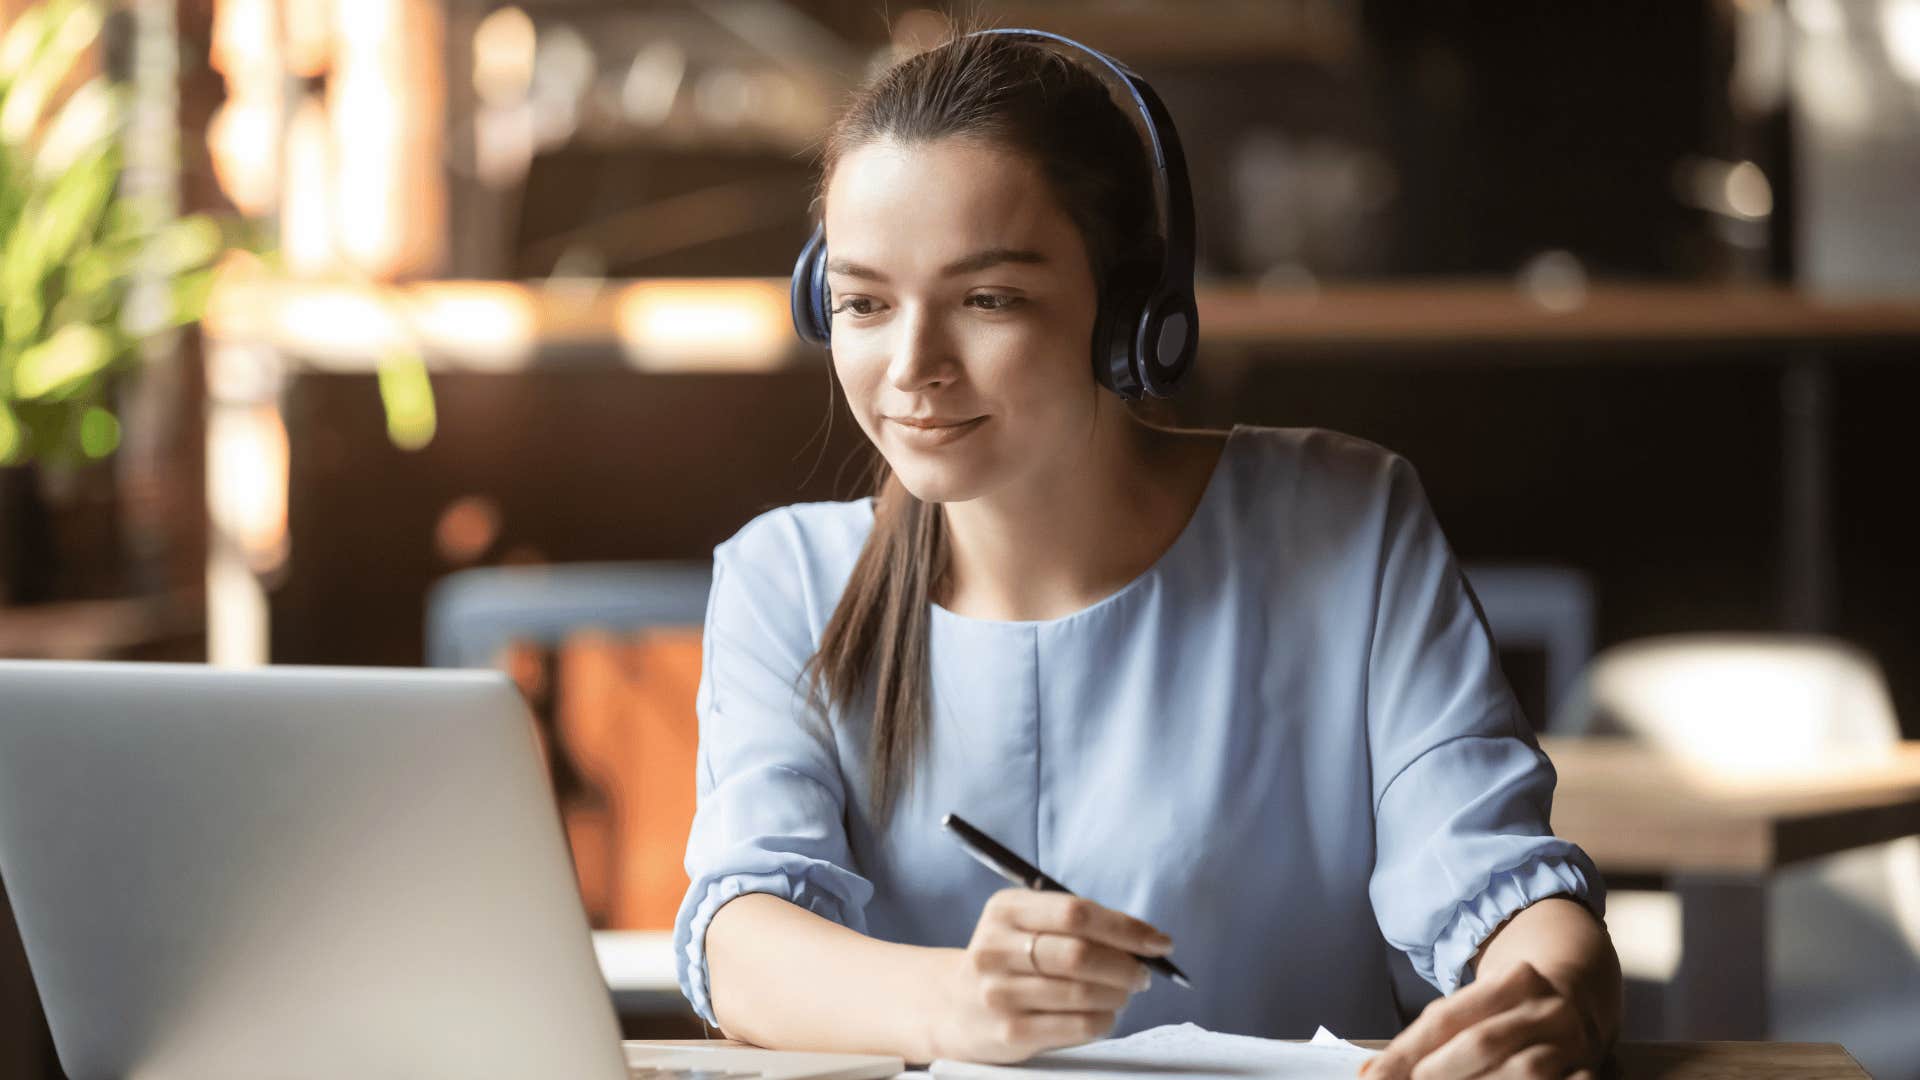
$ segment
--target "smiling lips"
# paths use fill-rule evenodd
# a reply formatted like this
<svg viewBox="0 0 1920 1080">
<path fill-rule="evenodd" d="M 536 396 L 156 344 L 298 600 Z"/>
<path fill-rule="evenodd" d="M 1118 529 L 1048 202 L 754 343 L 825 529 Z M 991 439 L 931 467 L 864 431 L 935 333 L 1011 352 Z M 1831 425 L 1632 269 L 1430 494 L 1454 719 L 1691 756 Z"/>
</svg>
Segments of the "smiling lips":
<svg viewBox="0 0 1920 1080">
<path fill-rule="evenodd" d="M 930 429 L 960 426 L 984 417 L 962 418 L 916 417 L 888 417 L 898 423 L 911 428 Z"/>
<path fill-rule="evenodd" d="M 981 416 L 963 420 L 956 420 L 940 418 L 912 418 L 890 417 L 897 427 L 899 436 L 909 444 L 919 447 L 939 446 L 961 439 L 981 426 L 988 417 Z"/>
</svg>

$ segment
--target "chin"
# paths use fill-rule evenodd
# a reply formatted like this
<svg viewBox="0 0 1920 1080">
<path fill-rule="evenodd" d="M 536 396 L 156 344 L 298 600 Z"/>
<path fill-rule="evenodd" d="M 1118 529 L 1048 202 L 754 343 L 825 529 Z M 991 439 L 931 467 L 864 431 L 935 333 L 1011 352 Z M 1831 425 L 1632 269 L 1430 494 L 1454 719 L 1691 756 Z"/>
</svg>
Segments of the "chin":
<svg viewBox="0 0 1920 1080">
<path fill-rule="evenodd" d="M 903 467 L 893 463 L 893 471 L 903 485 L 915 498 L 927 503 L 965 502 L 978 496 L 981 487 L 973 478 L 951 468 L 929 467 L 910 462 Z"/>
</svg>

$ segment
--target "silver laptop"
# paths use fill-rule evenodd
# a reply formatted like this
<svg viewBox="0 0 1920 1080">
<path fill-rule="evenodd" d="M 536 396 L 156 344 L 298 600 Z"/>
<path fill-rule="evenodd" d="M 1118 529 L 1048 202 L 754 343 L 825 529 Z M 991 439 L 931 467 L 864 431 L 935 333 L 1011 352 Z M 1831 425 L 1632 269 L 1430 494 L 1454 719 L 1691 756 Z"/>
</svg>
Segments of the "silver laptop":
<svg viewBox="0 0 1920 1080">
<path fill-rule="evenodd" d="M 535 731 L 515 687 L 498 672 L 315 668 L 228 671 L 186 665 L 0 661 L 0 867 L 63 1066 L 71 1078 L 430 1077 L 613 1080 L 642 1076 L 882 1077 L 900 1071 L 900 1058 L 623 1046 L 592 945 Z"/>
</svg>

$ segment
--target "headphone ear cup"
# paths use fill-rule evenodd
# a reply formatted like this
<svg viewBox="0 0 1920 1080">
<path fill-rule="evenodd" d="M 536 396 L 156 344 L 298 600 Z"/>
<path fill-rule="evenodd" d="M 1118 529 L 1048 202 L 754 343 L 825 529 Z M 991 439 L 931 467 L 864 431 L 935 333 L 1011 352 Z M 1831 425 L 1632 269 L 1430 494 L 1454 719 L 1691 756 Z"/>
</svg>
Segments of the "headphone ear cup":
<svg viewBox="0 0 1920 1080">
<path fill-rule="evenodd" d="M 1198 319 L 1192 297 L 1182 294 L 1161 294 L 1153 298 L 1145 308 L 1139 322 L 1135 349 L 1140 361 L 1137 369 L 1144 391 L 1158 397 L 1171 397 L 1192 365 L 1197 349 Z"/>
<path fill-rule="evenodd" d="M 1136 349 L 1137 325 L 1143 314 L 1148 294 L 1140 268 L 1125 267 L 1116 269 L 1103 291 L 1092 338 L 1092 361 L 1095 378 L 1103 386 L 1127 400 L 1137 400 L 1145 389 L 1141 376 L 1141 359 Z"/>
<path fill-rule="evenodd" d="M 790 285 L 790 313 L 797 336 L 808 343 L 830 345 L 831 317 L 825 279 L 827 255 L 823 226 L 816 226 L 795 263 Z"/>
</svg>

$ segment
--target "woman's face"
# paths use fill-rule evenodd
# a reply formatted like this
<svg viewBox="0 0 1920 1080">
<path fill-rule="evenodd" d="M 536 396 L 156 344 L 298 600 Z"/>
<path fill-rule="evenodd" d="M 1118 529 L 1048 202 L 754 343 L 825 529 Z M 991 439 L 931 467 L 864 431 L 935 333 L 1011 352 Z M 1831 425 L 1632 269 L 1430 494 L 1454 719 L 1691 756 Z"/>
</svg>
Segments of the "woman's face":
<svg viewBox="0 0 1920 1080">
<path fill-rule="evenodd" d="M 1098 300 L 1084 241 L 1032 160 L 989 142 L 963 137 L 906 145 L 888 139 L 865 144 L 842 156 L 832 174 L 824 202 L 834 365 L 856 419 L 910 492 L 924 501 L 972 500 L 1069 458 L 1066 452 L 1086 444 L 1102 397 L 1091 375 L 1089 344 Z"/>
</svg>

